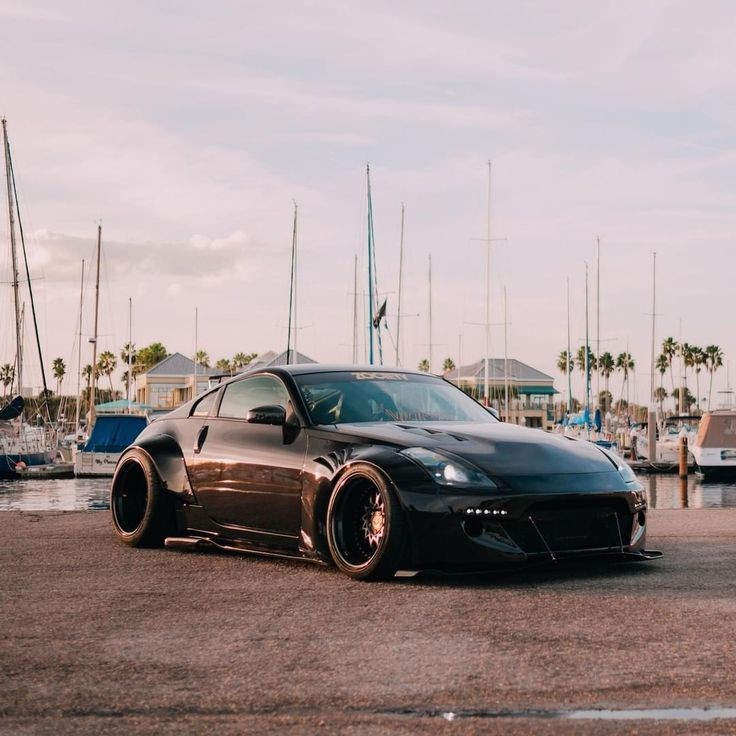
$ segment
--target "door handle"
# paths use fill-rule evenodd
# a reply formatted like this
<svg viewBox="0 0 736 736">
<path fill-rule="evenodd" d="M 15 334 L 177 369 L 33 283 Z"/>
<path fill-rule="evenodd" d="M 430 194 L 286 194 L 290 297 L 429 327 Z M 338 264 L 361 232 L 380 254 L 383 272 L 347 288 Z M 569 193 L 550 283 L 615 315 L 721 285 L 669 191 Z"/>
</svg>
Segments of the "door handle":
<svg viewBox="0 0 736 736">
<path fill-rule="evenodd" d="M 198 434 L 192 451 L 196 454 L 200 453 L 208 433 L 209 425 L 204 425 L 200 430 Z"/>
</svg>

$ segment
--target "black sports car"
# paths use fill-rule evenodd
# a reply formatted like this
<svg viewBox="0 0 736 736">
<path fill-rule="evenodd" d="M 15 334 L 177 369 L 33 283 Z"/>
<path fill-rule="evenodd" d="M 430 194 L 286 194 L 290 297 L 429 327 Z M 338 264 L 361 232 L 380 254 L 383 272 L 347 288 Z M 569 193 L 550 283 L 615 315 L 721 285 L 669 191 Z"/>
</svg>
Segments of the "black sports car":
<svg viewBox="0 0 736 736">
<path fill-rule="evenodd" d="M 520 562 L 608 554 L 644 559 L 659 554 L 645 551 L 646 501 L 641 485 L 621 458 L 595 445 L 499 422 L 490 412 L 450 383 L 436 376 L 395 369 L 311 365 L 286 366 L 253 372 L 225 382 L 150 424 L 121 456 L 111 486 L 111 511 L 117 536 L 132 546 L 207 546 L 332 563 L 355 579 L 386 579 L 398 570 L 484 568 Z"/>
</svg>

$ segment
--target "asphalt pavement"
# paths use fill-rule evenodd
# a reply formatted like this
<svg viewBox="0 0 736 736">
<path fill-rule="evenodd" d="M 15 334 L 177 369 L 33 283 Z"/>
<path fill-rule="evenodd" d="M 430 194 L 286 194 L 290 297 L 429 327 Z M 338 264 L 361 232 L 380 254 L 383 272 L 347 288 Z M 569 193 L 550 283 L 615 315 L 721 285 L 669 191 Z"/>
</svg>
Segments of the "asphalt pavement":
<svg viewBox="0 0 736 736">
<path fill-rule="evenodd" d="M 107 512 L 6 512 L 0 514 L 0 734 L 259 734 L 264 733 L 445 734 L 622 734 L 736 734 L 736 689 L 736 509 L 650 511 L 649 547 L 664 550 L 665 558 L 651 563 L 603 564 L 495 574 L 456 576 L 429 574 L 382 583 L 356 583 L 333 570 L 306 563 L 218 553 L 130 549 L 115 540 Z"/>
</svg>

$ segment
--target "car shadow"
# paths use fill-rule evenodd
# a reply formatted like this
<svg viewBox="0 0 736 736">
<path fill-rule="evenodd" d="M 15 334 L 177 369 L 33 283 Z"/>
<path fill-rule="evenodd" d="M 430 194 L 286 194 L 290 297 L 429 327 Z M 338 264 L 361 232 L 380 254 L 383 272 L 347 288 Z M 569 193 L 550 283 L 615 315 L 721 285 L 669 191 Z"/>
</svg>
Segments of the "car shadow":
<svg viewBox="0 0 736 736">
<path fill-rule="evenodd" d="M 624 576 L 634 579 L 641 579 L 656 574 L 661 563 L 656 560 L 647 561 L 629 560 L 612 560 L 590 559 L 582 560 L 539 563 L 512 568 L 458 571 L 424 570 L 413 573 L 400 573 L 393 581 L 402 583 L 430 587 L 472 587 L 527 588 L 531 586 L 545 586 L 575 582 L 613 580 Z"/>
</svg>

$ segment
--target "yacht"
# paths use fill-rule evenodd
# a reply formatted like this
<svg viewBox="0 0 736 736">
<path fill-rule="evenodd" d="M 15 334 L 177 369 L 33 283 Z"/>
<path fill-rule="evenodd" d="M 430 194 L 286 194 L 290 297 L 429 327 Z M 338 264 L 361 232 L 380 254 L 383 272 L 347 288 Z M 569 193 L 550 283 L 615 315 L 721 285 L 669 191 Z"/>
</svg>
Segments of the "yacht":
<svg viewBox="0 0 736 736">
<path fill-rule="evenodd" d="M 695 438 L 701 418 L 700 416 L 680 416 L 667 418 L 663 426 L 658 427 L 656 461 L 660 463 L 678 464 L 679 460 L 680 441 L 683 436 L 687 438 L 689 449 Z M 636 448 L 637 457 L 641 460 L 650 460 L 651 456 L 646 423 L 637 433 Z M 688 454 L 688 464 L 693 465 L 694 457 L 690 448 Z"/>
<path fill-rule="evenodd" d="M 696 436 L 690 447 L 696 464 L 696 472 L 705 478 L 718 477 L 730 477 L 736 480 L 736 409 L 720 409 L 705 413 Z"/>
</svg>

